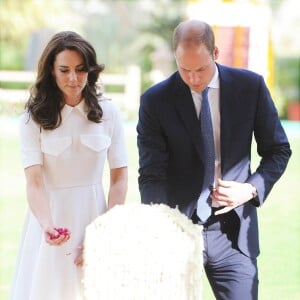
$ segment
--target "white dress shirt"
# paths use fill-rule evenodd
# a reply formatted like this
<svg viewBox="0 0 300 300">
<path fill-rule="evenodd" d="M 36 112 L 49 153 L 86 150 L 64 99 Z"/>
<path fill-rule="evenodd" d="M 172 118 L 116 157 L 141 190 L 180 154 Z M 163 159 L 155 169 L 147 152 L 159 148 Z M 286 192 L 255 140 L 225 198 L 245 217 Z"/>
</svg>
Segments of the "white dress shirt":
<svg viewBox="0 0 300 300">
<path fill-rule="evenodd" d="M 220 92 L 219 94 L 220 88 L 219 75 L 217 67 L 215 67 L 215 73 L 211 81 L 208 85 L 209 88 L 208 93 L 208 99 L 210 107 L 214 138 L 215 154 L 215 186 L 216 186 L 218 178 L 221 178 L 221 157 L 220 134 Z M 192 95 L 196 111 L 198 118 L 201 108 L 202 98 L 202 94 L 198 92 L 191 90 Z M 215 203 L 212 205 L 215 206 Z"/>
</svg>

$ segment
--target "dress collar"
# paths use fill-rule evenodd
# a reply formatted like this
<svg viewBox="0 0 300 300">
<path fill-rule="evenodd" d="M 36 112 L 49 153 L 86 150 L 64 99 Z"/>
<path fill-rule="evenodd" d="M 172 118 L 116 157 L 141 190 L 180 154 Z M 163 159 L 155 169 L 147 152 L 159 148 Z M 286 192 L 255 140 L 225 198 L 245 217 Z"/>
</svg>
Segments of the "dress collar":
<svg viewBox="0 0 300 300">
<path fill-rule="evenodd" d="M 62 120 L 66 119 L 69 114 L 74 110 L 78 110 L 85 118 L 87 114 L 84 98 L 76 105 L 74 107 L 67 104 L 66 103 L 62 109 L 61 114 L 62 116 Z"/>
</svg>

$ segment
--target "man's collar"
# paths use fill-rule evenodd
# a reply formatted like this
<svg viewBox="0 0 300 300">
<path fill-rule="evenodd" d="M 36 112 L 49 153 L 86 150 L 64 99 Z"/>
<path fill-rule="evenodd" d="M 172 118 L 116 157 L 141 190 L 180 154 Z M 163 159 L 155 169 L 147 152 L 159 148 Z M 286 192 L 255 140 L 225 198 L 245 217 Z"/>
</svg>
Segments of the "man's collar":
<svg viewBox="0 0 300 300">
<path fill-rule="evenodd" d="M 209 88 L 219 88 L 220 86 L 219 78 L 219 74 L 217 66 L 215 64 L 215 71 L 214 75 L 212 79 L 208 85 Z"/>
</svg>

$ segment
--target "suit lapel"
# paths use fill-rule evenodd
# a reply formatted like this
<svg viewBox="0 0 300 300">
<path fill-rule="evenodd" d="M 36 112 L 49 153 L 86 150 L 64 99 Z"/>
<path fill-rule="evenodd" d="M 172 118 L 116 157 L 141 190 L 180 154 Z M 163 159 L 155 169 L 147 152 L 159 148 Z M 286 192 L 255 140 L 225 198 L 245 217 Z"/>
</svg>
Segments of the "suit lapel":
<svg viewBox="0 0 300 300">
<path fill-rule="evenodd" d="M 200 126 L 199 121 L 197 117 L 193 100 L 190 90 L 187 85 L 183 82 L 178 73 L 177 73 L 175 86 L 173 91 L 175 96 L 175 107 L 179 117 L 183 123 L 195 146 L 200 157 L 202 157 L 200 142 Z"/>
<path fill-rule="evenodd" d="M 226 70 L 221 65 L 217 65 L 219 70 L 220 84 L 220 113 L 221 125 L 220 123 L 221 131 L 221 168 L 223 174 L 224 167 L 224 163 L 227 159 L 228 155 L 230 155 L 229 150 L 230 143 L 231 137 L 231 132 L 233 117 L 237 113 L 235 105 L 235 99 L 236 95 L 231 77 Z"/>
</svg>

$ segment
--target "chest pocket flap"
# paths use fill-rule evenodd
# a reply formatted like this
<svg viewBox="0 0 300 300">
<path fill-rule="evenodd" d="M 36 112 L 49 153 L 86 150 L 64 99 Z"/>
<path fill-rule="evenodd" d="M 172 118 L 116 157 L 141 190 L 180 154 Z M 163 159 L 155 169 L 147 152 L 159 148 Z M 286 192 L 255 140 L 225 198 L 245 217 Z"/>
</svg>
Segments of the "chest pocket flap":
<svg viewBox="0 0 300 300">
<path fill-rule="evenodd" d="M 42 152 L 54 156 L 58 156 L 70 146 L 72 142 L 72 138 L 70 137 L 65 137 L 61 138 L 57 138 L 47 139 L 42 140 L 41 145 Z"/>
<path fill-rule="evenodd" d="M 109 147 L 111 143 L 111 141 L 110 137 L 103 135 L 81 135 L 80 138 L 82 144 L 91 149 L 97 152 L 99 152 Z"/>
</svg>

